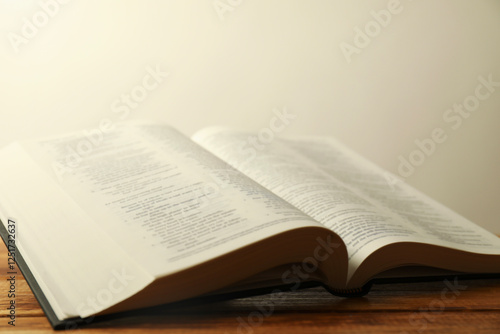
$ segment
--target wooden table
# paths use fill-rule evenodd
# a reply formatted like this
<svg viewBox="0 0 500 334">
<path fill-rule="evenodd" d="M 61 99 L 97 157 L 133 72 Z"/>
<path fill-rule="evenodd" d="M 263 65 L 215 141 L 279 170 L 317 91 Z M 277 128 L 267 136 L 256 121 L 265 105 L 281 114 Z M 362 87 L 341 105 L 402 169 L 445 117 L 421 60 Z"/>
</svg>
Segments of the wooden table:
<svg viewBox="0 0 500 334">
<path fill-rule="evenodd" d="M 128 317 L 92 323 L 88 326 L 79 329 L 77 333 L 143 333 L 158 332 L 181 333 L 239 333 L 243 334 L 268 333 L 377 333 L 500 333 L 500 279 L 486 279 L 482 280 L 458 280 L 459 287 L 453 294 L 449 291 L 442 296 L 442 291 L 450 284 L 443 281 L 434 282 L 386 285 L 375 285 L 368 296 L 361 298 L 342 298 L 333 296 L 321 288 L 312 288 L 284 294 L 279 300 L 273 299 L 268 295 L 245 298 L 221 302 L 200 304 L 178 307 L 163 307 L 139 311 Z M 0 330 L 33 333 L 53 333 L 50 325 L 28 286 L 20 274 L 16 276 L 16 327 L 8 325 L 8 306 L 7 255 L 4 245 L 1 245 L 0 264 L 2 276 L 0 287 Z"/>
</svg>

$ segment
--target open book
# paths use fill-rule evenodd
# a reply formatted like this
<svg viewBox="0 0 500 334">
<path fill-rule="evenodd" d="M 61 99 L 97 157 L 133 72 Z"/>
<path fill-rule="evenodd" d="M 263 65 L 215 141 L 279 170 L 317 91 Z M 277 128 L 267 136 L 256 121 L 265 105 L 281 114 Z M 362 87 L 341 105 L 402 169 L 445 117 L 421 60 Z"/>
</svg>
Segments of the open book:
<svg viewBox="0 0 500 334">
<path fill-rule="evenodd" d="M 309 137 L 260 139 L 253 134 L 217 128 L 204 129 L 190 138 L 167 126 L 148 122 L 121 123 L 106 132 L 79 133 L 11 144 L 0 151 L 0 216 L 4 240 L 15 255 L 27 279 L 54 327 L 69 320 L 173 302 L 195 297 L 281 285 L 299 286 L 305 282 L 319 282 L 338 295 L 360 294 L 373 278 L 426 275 L 433 272 L 500 273 L 500 239 L 412 188 L 330 138 Z"/>
</svg>

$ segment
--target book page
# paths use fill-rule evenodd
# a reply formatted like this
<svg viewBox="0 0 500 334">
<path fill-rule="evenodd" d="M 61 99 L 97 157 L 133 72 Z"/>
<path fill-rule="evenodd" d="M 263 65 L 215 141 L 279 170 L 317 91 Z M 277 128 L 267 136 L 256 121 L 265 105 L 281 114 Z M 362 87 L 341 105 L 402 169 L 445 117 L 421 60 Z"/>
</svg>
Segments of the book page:
<svg viewBox="0 0 500 334">
<path fill-rule="evenodd" d="M 405 184 L 394 185 L 383 170 L 363 159 L 333 140 L 321 138 L 275 139 L 267 144 L 251 134 L 226 130 L 208 129 L 195 134 L 193 139 L 284 199 L 340 235 L 347 245 L 350 260 L 349 278 L 364 259 L 377 249 L 391 243 L 405 241 L 431 243 L 474 252 L 495 253 L 500 251 L 498 238 L 493 235 L 436 203 Z"/>
<path fill-rule="evenodd" d="M 16 254 L 21 254 L 56 315 L 60 319 L 94 314 L 133 295 L 152 282 L 154 278 L 135 262 L 102 231 L 100 222 L 92 219 L 37 166 L 19 144 L 14 144 L 0 150 L 0 190 L 0 217 L 5 227 L 10 220 L 14 222 Z"/>
<path fill-rule="evenodd" d="M 26 146 L 28 151 L 61 188 L 95 221 L 99 223 L 102 232 L 106 233 L 118 243 L 129 256 L 157 278 L 193 266 L 270 236 L 296 228 L 321 225 L 302 212 L 229 166 L 174 129 L 165 126 L 146 123 L 131 124 L 123 124 L 101 137 L 87 137 L 77 134 L 62 138 L 43 140 Z"/>
</svg>

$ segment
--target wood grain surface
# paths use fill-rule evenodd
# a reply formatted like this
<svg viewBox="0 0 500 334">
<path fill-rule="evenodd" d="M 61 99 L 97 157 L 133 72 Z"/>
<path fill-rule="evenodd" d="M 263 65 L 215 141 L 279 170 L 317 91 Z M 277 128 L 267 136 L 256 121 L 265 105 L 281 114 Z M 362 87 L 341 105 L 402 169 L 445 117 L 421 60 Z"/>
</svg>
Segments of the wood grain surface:
<svg viewBox="0 0 500 334">
<path fill-rule="evenodd" d="M 180 333 L 241 333 L 245 334 L 262 333 L 452 333 L 500 333 L 500 278 L 493 279 L 445 281 L 375 285 L 367 296 L 360 298 L 342 298 L 333 296 L 322 288 L 312 288 L 275 295 L 267 295 L 236 299 L 228 301 L 159 307 L 135 312 L 126 317 L 96 322 L 77 328 L 78 333 L 152 333 L 157 332 Z M 9 287 L 6 249 L 2 244 L 0 254 L 0 270 L 2 277 L 0 284 L 0 330 L 15 333 L 50 333 L 54 332 L 20 272 L 16 275 L 16 327 L 9 325 Z"/>
</svg>

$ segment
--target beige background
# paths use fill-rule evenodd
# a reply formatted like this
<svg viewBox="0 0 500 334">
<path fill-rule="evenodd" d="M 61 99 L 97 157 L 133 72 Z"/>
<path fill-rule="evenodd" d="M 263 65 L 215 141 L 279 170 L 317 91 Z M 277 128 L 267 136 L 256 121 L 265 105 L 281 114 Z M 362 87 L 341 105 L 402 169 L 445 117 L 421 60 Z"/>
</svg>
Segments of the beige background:
<svg viewBox="0 0 500 334">
<path fill-rule="evenodd" d="M 433 129 L 442 128 L 447 136 L 406 181 L 493 232 L 500 233 L 500 178 L 498 172 L 500 168 L 500 87 L 454 131 L 442 118 L 445 111 L 474 93 L 480 75 L 500 80 L 500 1 L 473 1 L 463 0 L 419 1 L 401 0 L 398 14 L 393 14 L 389 23 L 374 33 L 369 44 L 347 61 L 340 48 L 341 43 L 354 44 L 355 27 L 362 29 L 374 19 L 371 12 L 386 9 L 389 1 L 208 0 L 148 1 L 72 1 L 51 8 L 53 14 L 46 23 L 38 1 L 0 0 L 0 145 L 23 138 L 98 126 L 103 118 L 116 122 L 121 114 L 113 113 L 111 103 L 141 84 L 147 68 L 157 66 L 171 74 L 131 112 L 128 118 L 151 118 L 165 121 L 189 135 L 202 127 L 216 124 L 256 130 L 269 126 L 275 108 L 285 108 L 297 117 L 282 134 L 322 134 L 335 136 L 358 152 L 396 174 L 400 156 L 408 157 L 417 147 L 413 141 L 429 137 Z M 39 29 L 15 48 L 9 39 L 22 35 L 23 28 L 34 16 L 39 20 Z M 223 3 L 229 9 L 220 18 L 213 3 Z"/>
</svg>

